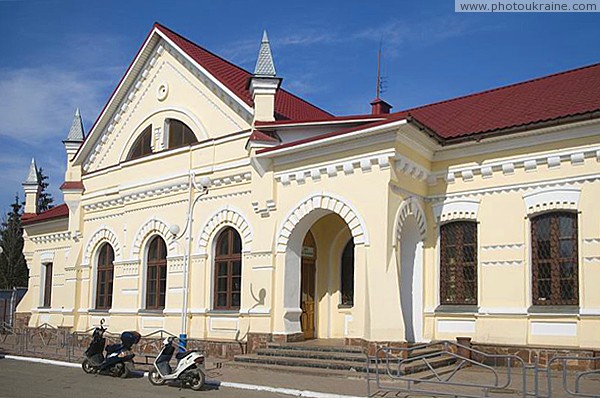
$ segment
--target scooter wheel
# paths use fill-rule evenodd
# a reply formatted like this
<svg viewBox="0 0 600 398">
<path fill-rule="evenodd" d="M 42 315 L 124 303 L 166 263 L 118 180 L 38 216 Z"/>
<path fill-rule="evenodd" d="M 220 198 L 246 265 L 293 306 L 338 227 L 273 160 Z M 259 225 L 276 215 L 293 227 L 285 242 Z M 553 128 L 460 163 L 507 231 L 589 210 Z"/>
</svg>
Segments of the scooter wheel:
<svg viewBox="0 0 600 398">
<path fill-rule="evenodd" d="M 165 384 L 166 380 L 164 380 L 156 369 L 151 369 L 148 374 L 148 378 L 151 384 L 158 386 L 163 385 Z"/>
<path fill-rule="evenodd" d="M 190 386 L 192 390 L 197 391 L 201 390 L 205 382 L 205 375 L 204 373 L 201 369 L 197 369 L 192 382 L 190 382 Z"/>
<path fill-rule="evenodd" d="M 110 370 L 110 374 L 115 377 L 127 378 L 127 371 L 124 364 L 121 362 L 114 364 Z"/>
<path fill-rule="evenodd" d="M 91 362 L 87 359 L 84 359 L 84 360 L 81 365 L 84 372 L 88 374 L 94 373 L 94 367 Z"/>
</svg>

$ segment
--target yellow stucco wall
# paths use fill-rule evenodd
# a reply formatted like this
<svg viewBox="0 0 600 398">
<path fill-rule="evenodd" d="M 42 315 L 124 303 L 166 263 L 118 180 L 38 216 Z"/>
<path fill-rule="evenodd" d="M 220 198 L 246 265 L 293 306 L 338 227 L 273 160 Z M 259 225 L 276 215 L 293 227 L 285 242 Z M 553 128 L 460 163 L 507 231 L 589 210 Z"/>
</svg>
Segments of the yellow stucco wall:
<svg viewBox="0 0 600 398">
<path fill-rule="evenodd" d="M 290 334 L 299 333 L 299 260 L 296 253 L 308 229 L 314 232 L 318 247 L 324 248 L 317 261 L 317 337 L 356 338 L 374 341 L 405 341 L 408 322 L 416 340 L 425 341 L 470 336 L 477 342 L 598 347 L 596 331 L 600 321 L 600 295 L 594 287 L 600 279 L 600 212 L 597 203 L 600 193 L 600 136 L 588 133 L 598 127 L 597 123 L 538 133 L 555 138 L 530 142 L 526 135 L 441 149 L 409 126 L 400 126 L 341 145 L 318 146 L 290 155 L 267 157 L 245 148 L 252 126 L 169 51 L 162 52 L 110 136 L 90 144 L 97 148 L 81 164 L 88 167 L 83 177 L 85 193 L 68 197 L 71 209 L 78 208 L 69 225 L 60 221 L 26 227 L 25 253 L 30 269 L 30 289 L 17 310 L 32 313 L 31 327 L 45 322 L 84 331 L 105 318 L 111 330 L 137 329 L 146 334 L 161 328 L 177 334 L 181 329 L 185 270 L 189 256 L 188 334 L 194 338 L 244 340 L 248 333 Z M 555 208 L 579 212 L 579 305 L 577 311 L 540 314 L 531 312 L 530 216 Z M 478 307 L 462 310 L 439 307 L 439 227 L 445 222 L 467 219 L 478 222 Z M 238 312 L 213 310 L 214 239 L 226 225 L 238 230 L 243 242 L 241 307 Z M 167 298 L 164 311 L 145 311 L 145 248 L 155 234 L 164 237 L 168 248 Z M 116 252 L 112 307 L 110 311 L 95 311 L 96 255 L 102 242 L 109 242 Z M 355 239 L 354 306 L 340 309 L 340 255 L 349 238 Z M 164 124 L 169 117 L 182 120 L 192 128 L 200 142 L 190 147 L 164 150 Z M 194 207 L 190 241 L 175 238 L 168 230 L 174 224 L 184 230 L 188 204 L 201 194 L 189 184 L 191 170 L 197 182 L 203 177 L 211 178 L 209 190 Z M 139 133 L 150 123 L 155 129 L 154 154 L 134 161 L 125 157 Z M 577 191 L 577 202 L 546 203 L 542 197 L 533 210 L 525 206 L 532 193 L 545 190 L 558 198 L 564 190 Z M 41 308 L 42 266 L 46 261 L 54 264 L 51 308 Z M 168 95 L 161 99 L 157 88 L 168 83 Z M 413 308 L 413 318 L 408 318 L 406 308 Z"/>
</svg>

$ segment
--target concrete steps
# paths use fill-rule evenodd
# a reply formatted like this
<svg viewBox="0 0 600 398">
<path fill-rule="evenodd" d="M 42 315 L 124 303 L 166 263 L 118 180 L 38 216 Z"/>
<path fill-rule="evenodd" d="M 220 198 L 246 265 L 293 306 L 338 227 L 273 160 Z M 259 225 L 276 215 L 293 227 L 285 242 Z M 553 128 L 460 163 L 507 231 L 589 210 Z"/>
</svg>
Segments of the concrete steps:
<svg viewBox="0 0 600 398">
<path fill-rule="evenodd" d="M 268 344 L 266 348 L 260 349 L 254 354 L 239 355 L 235 356 L 232 366 L 251 367 L 260 367 L 285 371 L 307 373 L 324 374 L 349 377 L 366 377 L 366 371 L 375 372 L 374 365 L 369 368 L 366 355 L 361 347 L 338 345 L 312 344 L 308 342 L 300 343 Z M 390 357 L 379 361 L 379 372 L 394 375 L 401 375 L 431 373 L 430 365 L 433 369 L 447 367 L 455 363 L 455 359 L 440 352 L 439 348 L 434 346 L 414 350 L 409 352 L 409 358 L 403 361 L 401 357 Z"/>
</svg>

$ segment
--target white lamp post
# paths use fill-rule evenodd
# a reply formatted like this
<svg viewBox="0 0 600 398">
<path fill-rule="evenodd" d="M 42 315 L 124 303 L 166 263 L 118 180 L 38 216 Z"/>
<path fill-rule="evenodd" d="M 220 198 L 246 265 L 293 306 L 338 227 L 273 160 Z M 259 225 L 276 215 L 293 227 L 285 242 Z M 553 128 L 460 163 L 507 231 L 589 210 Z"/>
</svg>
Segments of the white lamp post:
<svg viewBox="0 0 600 398">
<path fill-rule="evenodd" d="M 187 345 L 187 326 L 189 270 L 190 260 L 193 213 L 194 208 L 199 199 L 208 193 L 208 189 L 211 184 L 210 178 L 205 176 L 200 179 L 200 185 L 197 184 L 194 172 L 190 172 L 189 197 L 188 208 L 184 230 L 180 232 L 180 227 L 174 224 L 169 227 L 169 231 L 174 235 L 176 240 L 180 239 L 186 234 L 186 247 L 184 247 L 184 284 L 182 312 L 181 320 L 180 347 L 183 351 Z M 196 198 L 192 200 L 193 190 L 195 189 L 199 194 Z"/>
</svg>

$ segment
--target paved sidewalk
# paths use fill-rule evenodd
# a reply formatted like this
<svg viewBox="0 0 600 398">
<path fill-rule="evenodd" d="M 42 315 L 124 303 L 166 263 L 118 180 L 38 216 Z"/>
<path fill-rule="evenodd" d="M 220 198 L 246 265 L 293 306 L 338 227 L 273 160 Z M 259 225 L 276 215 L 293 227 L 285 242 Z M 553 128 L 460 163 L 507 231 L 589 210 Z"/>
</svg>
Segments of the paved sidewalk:
<svg viewBox="0 0 600 398">
<path fill-rule="evenodd" d="M 367 396 L 367 381 L 362 374 L 352 377 L 342 377 L 327 374 L 326 370 L 322 371 L 311 369 L 312 374 L 307 374 L 305 369 L 292 370 L 292 372 L 261 368 L 246 368 L 229 361 L 209 359 L 207 361 L 207 375 L 209 379 L 218 380 L 236 388 L 244 388 L 248 386 L 261 387 L 266 394 L 270 388 L 278 389 L 277 392 L 289 395 L 319 397 L 319 394 L 338 394 L 346 396 L 363 397 Z M 377 390 L 375 383 L 371 383 L 371 397 L 432 397 L 452 395 L 459 397 L 468 394 L 484 396 L 484 390 L 447 385 L 435 385 L 423 380 L 419 383 L 412 383 L 412 388 L 429 390 L 430 393 L 414 393 L 408 394 L 398 391 L 397 387 L 404 384 L 396 382 L 390 384 L 389 379 L 383 384 L 391 388 Z M 453 377 L 452 381 L 468 384 L 494 384 L 492 375 L 481 368 L 464 368 Z M 491 397 L 515 397 L 522 396 L 523 374 L 517 369 L 513 369 L 512 379 L 507 389 L 501 390 L 490 389 L 487 393 Z M 600 395 L 600 374 L 595 374 L 582 379 L 581 387 L 586 396 Z M 552 379 L 553 398 L 564 398 L 571 397 L 562 384 L 561 373 L 554 371 Z M 62 360 L 66 359 L 65 351 L 48 350 L 47 354 L 40 350 L 35 353 L 27 352 L 15 353 L 16 355 L 41 357 Z M 547 382 L 544 372 L 540 372 L 539 379 L 541 396 L 547 396 Z M 534 378 L 532 374 L 527 374 L 527 391 L 534 392 L 533 384 Z M 574 389 L 575 373 L 568 373 L 568 388 Z M 81 363 L 81 353 L 70 358 L 75 363 Z M 500 377 L 507 377 L 502 373 L 504 369 L 498 368 Z M 148 370 L 143 366 L 138 366 L 138 370 Z M 0 354 L 3 346 L 0 338 Z M 302 393 L 307 391 L 308 395 Z"/>
</svg>

